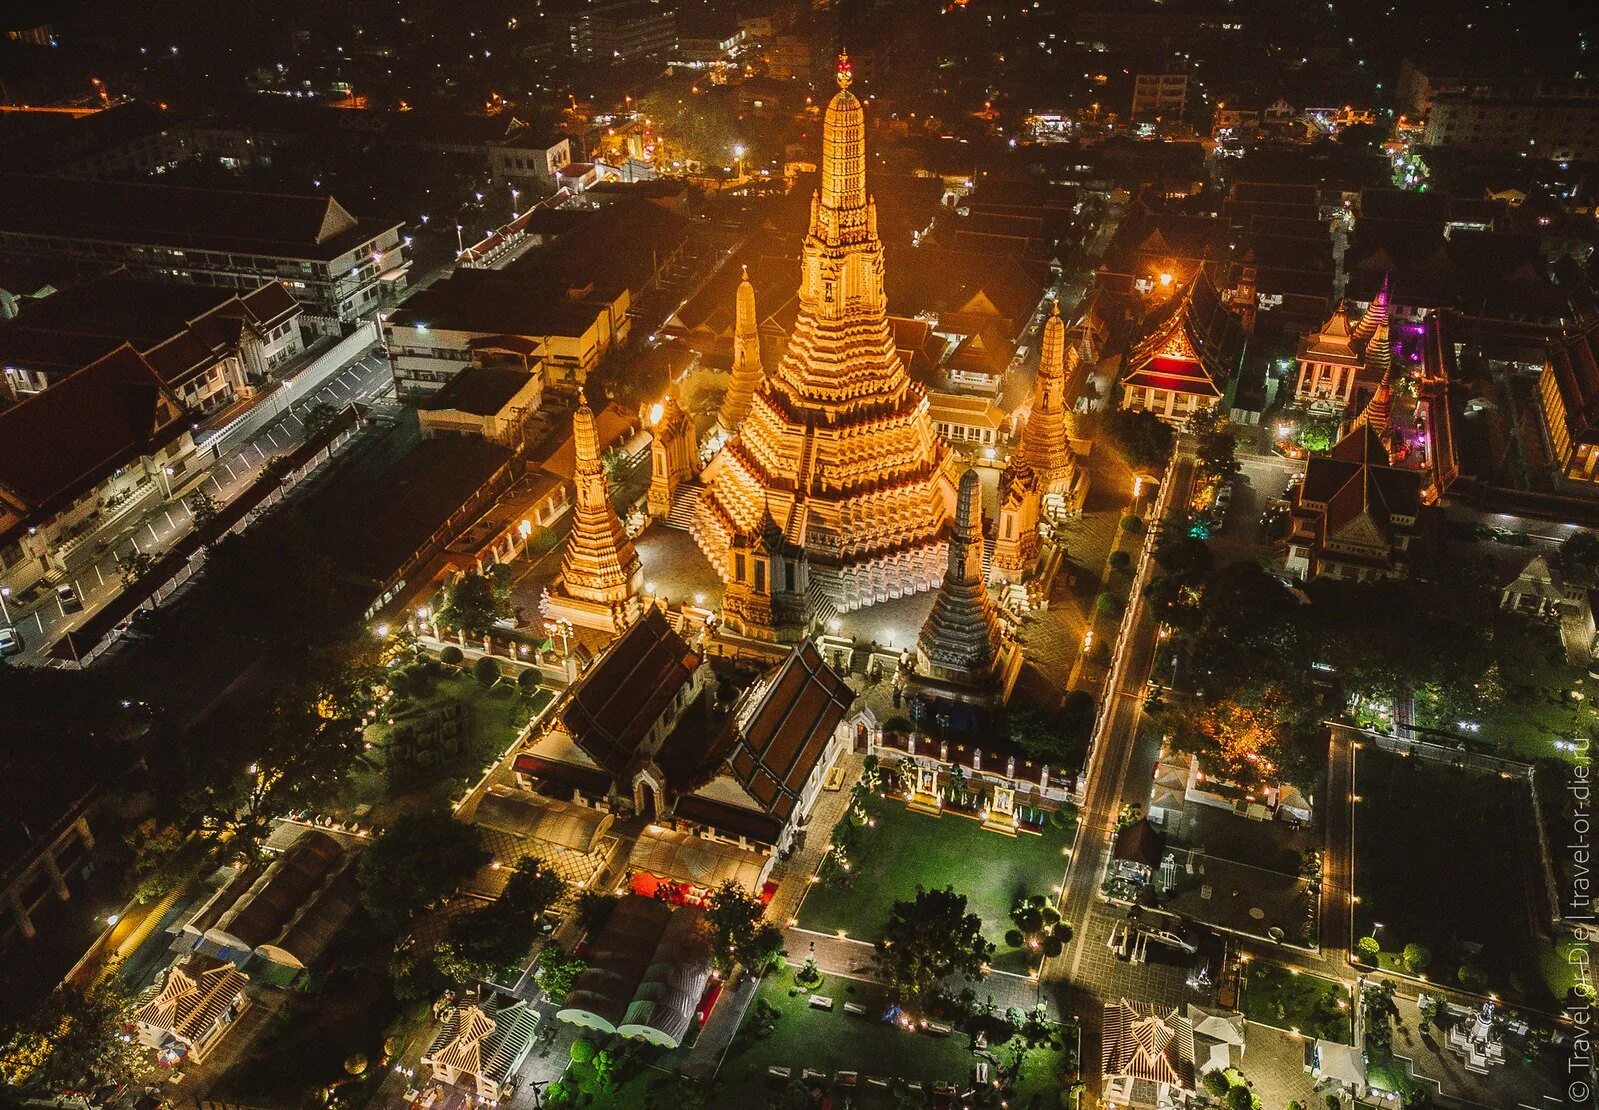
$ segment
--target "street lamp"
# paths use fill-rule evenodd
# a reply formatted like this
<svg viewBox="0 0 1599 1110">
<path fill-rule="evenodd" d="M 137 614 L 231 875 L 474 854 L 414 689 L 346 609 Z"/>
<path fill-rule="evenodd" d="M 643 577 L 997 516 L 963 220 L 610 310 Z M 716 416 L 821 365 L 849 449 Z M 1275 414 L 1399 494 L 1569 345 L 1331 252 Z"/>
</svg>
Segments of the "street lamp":
<svg viewBox="0 0 1599 1110">
<path fill-rule="evenodd" d="M 745 154 L 745 147 L 741 144 L 734 144 L 733 151 L 736 161 L 736 175 L 739 179 L 743 177 L 742 160 Z"/>
<path fill-rule="evenodd" d="M 3 616 L 6 625 L 10 626 L 12 622 L 10 616 L 6 600 L 10 595 L 12 589 L 8 586 L 0 586 L 0 616 Z"/>
</svg>

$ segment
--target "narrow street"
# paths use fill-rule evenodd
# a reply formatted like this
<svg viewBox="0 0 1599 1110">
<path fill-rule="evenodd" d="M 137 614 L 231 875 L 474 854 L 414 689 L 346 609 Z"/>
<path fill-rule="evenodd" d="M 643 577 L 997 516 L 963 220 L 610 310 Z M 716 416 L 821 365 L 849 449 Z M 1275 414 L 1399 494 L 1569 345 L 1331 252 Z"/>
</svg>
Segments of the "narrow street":
<svg viewBox="0 0 1599 1110">
<path fill-rule="evenodd" d="M 187 484 L 159 492 L 159 497 L 145 513 L 126 522 L 118 532 L 95 545 L 96 554 L 89 555 L 62 584 L 70 584 L 83 604 L 80 611 L 67 611 L 53 589 L 44 586 L 30 603 L 7 605 L 10 621 L 24 637 L 26 648 L 18 661 L 42 664 L 54 642 L 81 625 L 122 591 L 120 559 L 137 553 L 160 554 L 190 531 L 194 521 L 187 500 L 196 490 L 203 490 L 221 507 L 250 485 L 271 458 L 290 452 L 305 439 L 304 415 L 319 404 L 339 408 L 350 402 L 366 403 L 393 387 L 389 368 L 383 359 L 367 352 L 336 373 L 314 392 L 296 399 L 282 415 L 249 440 L 217 456 L 204 471 L 196 471 Z"/>
</svg>

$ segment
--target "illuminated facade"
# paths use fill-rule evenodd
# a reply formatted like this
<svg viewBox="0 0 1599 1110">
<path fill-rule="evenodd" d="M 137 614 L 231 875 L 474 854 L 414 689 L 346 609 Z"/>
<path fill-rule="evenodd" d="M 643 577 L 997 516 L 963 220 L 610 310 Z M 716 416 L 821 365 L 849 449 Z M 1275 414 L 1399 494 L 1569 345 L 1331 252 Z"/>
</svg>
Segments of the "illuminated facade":
<svg viewBox="0 0 1599 1110">
<path fill-rule="evenodd" d="M 1558 477 L 1576 483 L 1599 483 L 1599 410 L 1599 326 L 1590 325 L 1566 334 L 1548 344 L 1544 368 L 1540 376 L 1538 395 L 1553 466 Z"/>
<path fill-rule="evenodd" d="M 1039 496 L 1049 512 L 1079 512 L 1087 493 L 1087 478 L 1069 443 L 1065 397 L 1067 368 L 1077 366 L 1080 357 L 1076 349 L 1067 347 L 1065 326 L 1056 304 L 1044 328 L 1040 361 L 1029 416 L 1016 454 L 1037 479 Z"/>
<path fill-rule="evenodd" d="M 934 587 L 941 577 L 954 499 L 954 474 L 950 450 L 934 430 L 925 396 L 904 370 L 889 327 L 883 283 L 883 249 L 876 227 L 876 207 L 866 188 L 865 122 L 862 105 L 850 90 L 850 64 L 841 58 L 837 92 L 825 114 L 820 189 L 812 198 L 809 228 L 803 247 L 799 312 L 780 366 L 754 390 L 748 414 L 705 470 L 706 492 L 692 525 L 693 536 L 726 584 L 730 609 L 742 592 L 763 586 L 783 616 L 783 628 L 762 627 L 760 612 L 728 613 L 729 625 L 749 636 L 790 639 L 826 609 L 846 611 Z M 758 551 L 769 559 L 764 583 L 755 582 Z M 772 580 L 771 558 L 779 563 L 776 583 Z"/>
<path fill-rule="evenodd" d="M 642 573 L 640 559 L 611 502 L 591 409 L 580 392 L 580 403 L 573 417 L 576 495 L 572 528 L 562 559 L 560 576 L 553 585 L 545 616 L 570 620 L 575 624 L 615 632 L 629 624 L 639 614 Z"/>
<path fill-rule="evenodd" d="M 1150 412 L 1168 422 L 1180 425 L 1199 412 L 1208 411 L 1221 404 L 1227 385 L 1241 364 L 1245 339 L 1240 319 L 1224 301 L 1204 271 L 1199 272 L 1128 356 L 1128 368 L 1122 379 L 1122 409 Z"/>
</svg>

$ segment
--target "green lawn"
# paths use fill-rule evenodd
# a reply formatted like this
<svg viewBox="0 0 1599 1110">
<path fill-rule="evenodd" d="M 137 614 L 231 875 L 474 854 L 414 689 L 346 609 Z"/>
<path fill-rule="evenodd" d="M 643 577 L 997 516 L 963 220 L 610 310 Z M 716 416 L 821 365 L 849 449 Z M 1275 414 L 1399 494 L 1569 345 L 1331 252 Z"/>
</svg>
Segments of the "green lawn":
<svg viewBox="0 0 1599 1110">
<path fill-rule="evenodd" d="M 1254 961 L 1249 965 L 1242 993 L 1242 1011 L 1250 1020 L 1302 1033 L 1307 1036 L 1349 1044 L 1352 1036 L 1349 991 L 1342 985 L 1319 976 L 1297 973 L 1277 965 Z"/>
<path fill-rule="evenodd" d="M 848 887 L 824 881 L 811 886 L 799 913 L 799 926 L 827 933 L 845 930 L 850 937 L 876 942 L 894 901 L 913 897 L 918 885 L 931 889 L 950 886 L 968 898 L 968 908 L 982 919 L 985 937 L 996 945 L 995 968 L 1020 972 L 1027 970 L 1022 952 L 1004 945 L 1004 933 L 1012 926 L 1008 915 L 1017 898 L 1035 894 L 1050 896 L 1064 875 L 1076 817 L 1063 830 L 1047 825 L 1043 834 L 1021 833 L 1013 838 L 983 829 L 975 820 L 950 814 L 934 817 L 909 811 L 901 800 L 872 796 L 866 805 L 877 826 L 860 830 Z"/>
<path fill-rule="evenodd" d="M 831 1076 L 840 1071 L 857 1071 L 859 1079 L 850 1101 L 861 1108 L 896 1107 L 895 1096 L 865 1083 L 868 1076 L 920 1081 L 929 1089 L 934 1081 L 964 1082 L 970 1079 L 977 1060 L 968 1037 L 959 1031 L 943 1036 L 908 1031 L 881 1020 L 886 1006 L 879 985 L 827 976 L 814 993 L 796 989 L 791 968 L 771 972 L 762 982 L 718 1074 L 711 1097 L 712 1106 L 765 1107 L 782 1092 L 782 1083 L 767 1076 L 769 1066 L 789 1067 L 796 1080 L 807 1067 Z M 1011 1108 L 1056 1108 L 1075 1039 L 1070 1029 L 1056 1029 L 1053 1042 L 1025 1050 L 1018 1083 L 1008 1098 Z M 809 1007 L 809 993 L 833 996 L 836 1008 L 830 1012 Z M 762 1002 L 776 1010 L 776 1020 L 762 1027 Z M 846 1001 L 863 1006 L 868 1014 L 859 1017 L 843 1012 Z M 1006 1046 L 992 1046 L 1000 1061 L 1010 1060 Z"/>
<path fill-rule="evenodd" d="M 1356 790 L 1361 800 L 1355 808 L 1355 936 L 1375 936 L 1385 953 L 1399 954 L 1408 943 L 1422 944 L 1432 952 L 1428 976 L 1453 985 L 1462 962 L 1467 960 L 1483 974 L 1486 987 L 1529 1002 L 1549 1002 L 1527 908 L 1543 902 L 1528 895 L 1538 878 L 1526 780 L 1470 772 L 1365 748 L 1358 755 Z M 1469 959 L 1467 947 L 1481 945 L 1480 954 Z"/>
<path fill-rule="evenodd" d="M 1416 725 L 1455 735 L 1474 747 L 1526 761 L 1546 757 L 1572 759 L 1571 752 L 1557 747 L 1556 742 L 1593 731 L 1593 709 L 1589 702 L 1599 691 L 1581 668 L 1567 665 L 1556 628 L 1530 622 L 1514 622 L 1495 637 L 1496 672 L 1492 677 L 1503 693 L 1478 709 L 1450 712 L 1433 690 L 1418 690 L 1415 703 Z M 1584 693 L 1581 703 L 1570 696 L 1574 689 Z M 1479 726 L 1478 730 L 1461 727 L 1462 720 Z"/>
<path fill-rule="evenodd" d="M 467 673 L 447 673 L 421 683 L 388 718 L 367 728 L 368 751 L 350 772 L 337 809 L 352 810 L 363 803 L 374 807 L 370 820 L 385 821 L 396 812 L 412 806 L 451 802 L 481 776 L 486 765 L 499 758 L 518 736 L 523 725 L 553 699 L 554 691 L 541 686 L 531 699 L 520 695 L 512 678 L 503 678 L 493 689 L 486 689 Z M 429 762 L 390 760 L 389 740 L 408 725 L 417 731 L 430 715 L 451 704 L 460 706 L 461 734 L 460 751 L 448 755 L 436 744 Z"/>
</svg>

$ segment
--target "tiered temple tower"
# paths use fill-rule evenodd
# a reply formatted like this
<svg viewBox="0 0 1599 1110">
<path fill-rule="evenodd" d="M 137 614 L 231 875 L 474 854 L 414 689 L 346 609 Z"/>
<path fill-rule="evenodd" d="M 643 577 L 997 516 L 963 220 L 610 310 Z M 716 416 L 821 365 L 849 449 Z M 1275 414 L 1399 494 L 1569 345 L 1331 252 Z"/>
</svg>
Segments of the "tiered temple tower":
<svg viewBox="0 0 1599 1110">
<path fill-rule="evenodd" d="M 1071 448 L 1067 432 L 1065 396 L 1068 356 L 1075 367 L 1078 356 L 1074 347 L 1069 353 L 1065 339 L 1065 326 L 1056 303 L 1044 328 L 1040 360 L 1029 416 L 1023 431 L 1017 455 L 1036 477 L 1039 494 L 1047 510 L 1053 513 L 1080 511 L 1087 491 L 1086 477 Z"/>
<path fill-rule="evenodd" d="M 693 422 L 674 397 L 669 394 L 651 413 L 653 432 L 651 451 L 651 479 L 647 494 L 647 509 L 651 518 L 664 518 L 670 513 L 674 495 L 680 484 L 694 478 L 697 459 Z"/>
<path fill-rule="evenodd" d="M 1352 429 L 1365 425 L 1370 427 L 1389 449 L 1391 455 L 1390 431 L 1392 403 L 1391 379 L 1392 371 L 1392 346 L 1387 322 L 1385 318 L 1377 326 L 1366 349 L 1367 370 L 1378 372 L 1379 379 L 1372 395 L 1351 425 Z"/>
<path fill-rule="evenodd" d="M 579 405 L 573 417 L 576 498 L 572 528 L 563 556 L 560 575 L 552 587 L 545 616 L 565 618 L 578 625 L 618 632 L 639 614 L 642 570 L 638 555 L 612 504 L 599 450 L 593 414 L 580 390 Z"/>
<path fill-rule="evenodd" d="M 998 489 L 998 516 L 993 550 L 992 573 L 995 580 L 1017 581 L 1037 564 L 1041 546 L 1039 531 L 1040 509 L 1039 483 L 1032 469 L 1025 462 L 1013 457 L 1001 474 Z"/>
<path fill-rule="evenodd" d="M 731 381 L 720 408 L 719 423 L 725 435 L 731 437 L 749 413 L 755 393 L 765 376 L 761 360 L 760 339 L 756 310 L 754 289 L 745 266 L 737 293 Z"/>
<path fill-rule="evenodd" d="M 953 507 L 954 473 L 950 450 L 933 429 L 925 396 L 910 379 L 896 352 L 887 317 L 883 280 L 883 248 L 877 233 L 875 203 L 866 191 L 865 114 L 852 92 L 849 62 L 841 56 L 837 92 L 824 118 L 820 189 L 812 198 L 809 228 L 803 247 L 799 312 L 781 363 L 753 392 L 748 414 L 705 470 L 706 491 L 693 523 L 693 535 L 733 595 L 740 584 L 738 551 L 769 543 L 773 528 L 797 569 L 796 588 L 804 594 L 804 622 L 814 621 L 830 609 L 846 611 L 933 587 L 940 577 Z M 773 632 L 750 627 L 745 634 L 770 637 Z M 754 573 L 746 556 L 743 572 Z"/>
<path fill-rule="evenodd" d="M 1020 662 L 1013 643 L 1007 641 L 984 580 L 980 479 L 975 469 L 966 471 L 960 482 L 953 533 L 948 548 L 946 572 L 933 608 L 922 627 L 916 650 L 917 669 L 925 684 L 953 696 L 976 700 L 1002 700 L 1008 694 Z"/>
</svg>

